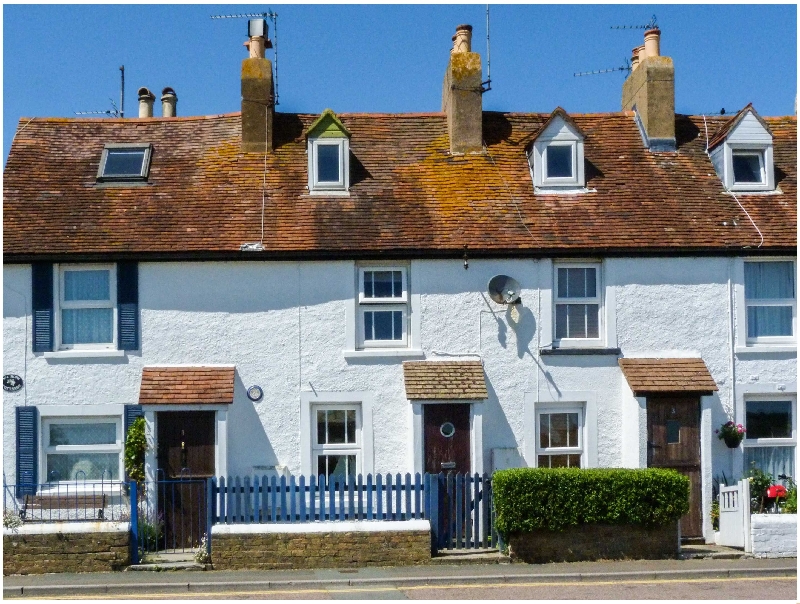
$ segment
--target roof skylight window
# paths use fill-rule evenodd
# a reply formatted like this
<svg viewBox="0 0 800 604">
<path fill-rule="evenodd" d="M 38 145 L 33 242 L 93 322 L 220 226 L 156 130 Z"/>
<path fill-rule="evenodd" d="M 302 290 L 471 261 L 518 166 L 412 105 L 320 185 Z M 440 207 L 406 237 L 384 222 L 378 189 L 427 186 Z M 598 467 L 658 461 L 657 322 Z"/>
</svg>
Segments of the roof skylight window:
<svg viewBox="0 0 800 604">
<path fill-rule="evenodd" d="M 107 144 L 103 150 L 97 177 L 97 181 L 120 181 L 125 182 L 146 180 L 148 175 L 151 152 L 151 147 L 149 143 L 142 144 Z"/>
</svg>

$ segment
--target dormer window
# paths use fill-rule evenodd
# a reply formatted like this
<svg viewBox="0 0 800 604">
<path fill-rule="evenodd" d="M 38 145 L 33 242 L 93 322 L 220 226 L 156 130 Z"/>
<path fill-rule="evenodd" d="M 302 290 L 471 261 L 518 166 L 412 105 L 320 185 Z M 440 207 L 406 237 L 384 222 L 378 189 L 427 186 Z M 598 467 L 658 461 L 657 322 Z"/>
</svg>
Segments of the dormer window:
<svg viewBox="0 0 800 604">
<path fill-rule="evenodd" d="M 529 158 L 536 192 L 561 192 L 571 190 L 581 190 L 585 186 L 584 169 L 583 133 L 560 106 L 554 111 L 535 137 Z"/>
<path fill-rule="evenodd" d="M 772 135 L 767 125 L 749 104 L 729 121 L 714 135 L 709 143 L 709 151 L 715 170 L 727 190 L 735 192 L 761 192 L 775 190 Z"/>
<path fill-rule="evenodd" d="M 308 186 L 311 194 L 346 194 L 349 189 L 349 145 L 350 133 L 330 109 L 326 109 L 321 115 L 309 128 L 307 132 L 308 148 Z"/>
<path fill-rule="evenodd" d="M 103 182 L 108 181 L 128 182 L 133 181 L 143 181 L 147 180 L 149 169 L 151 153 L 151 147 L 150 143 L 138 144 L 124 143 L 126 144 L 106 144 L 103 150 L 96 180 Z"/>
</svg>

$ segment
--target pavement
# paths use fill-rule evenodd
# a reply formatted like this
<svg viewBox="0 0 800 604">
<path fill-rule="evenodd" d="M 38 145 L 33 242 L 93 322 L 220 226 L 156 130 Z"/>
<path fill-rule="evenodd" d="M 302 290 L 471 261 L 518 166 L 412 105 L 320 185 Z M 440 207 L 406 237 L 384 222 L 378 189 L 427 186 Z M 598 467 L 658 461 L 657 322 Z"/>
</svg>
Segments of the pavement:
<svg viewBox="0 0 800 604">
<path fill-rule="evenodd" d="M 385 585 L 400 587 L 452 584 L 475 585 L 490 583 L 526 583 L 564 581 L 608 581 L 677 580 L 736 577 L 797 577 L 797 562 L 796 558 L 778 559 L 726 559 L 705 558 L 677 560 L 637 560 L 557 563 L 534 565 L 516 563 L 434 564 L 406 567 L 300 570 L 253 571 L 187 571 L 54 574 L 3 577 L 3 598 L 36 597 L 142 594 L 184 594 L 195 592 L 265 591 L 272 589 Z"/>
</svg>

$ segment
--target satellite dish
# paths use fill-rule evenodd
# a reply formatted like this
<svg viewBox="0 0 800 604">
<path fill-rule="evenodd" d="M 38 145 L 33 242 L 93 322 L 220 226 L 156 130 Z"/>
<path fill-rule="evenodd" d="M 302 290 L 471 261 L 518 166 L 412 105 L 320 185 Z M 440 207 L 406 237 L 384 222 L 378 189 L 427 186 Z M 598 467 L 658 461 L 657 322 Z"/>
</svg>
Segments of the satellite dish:
<svg viewBox="0 0 800 604">
<path fill-rule="evenodd" d="M 511 277 L 504 275 L 497 275 L 488 282 L 488 293 L 491 299 L 496 302 L 502 304 L 516 304 L 520 302 L 520 292 L 521 288 L 518 282 Z"/>
</svg>

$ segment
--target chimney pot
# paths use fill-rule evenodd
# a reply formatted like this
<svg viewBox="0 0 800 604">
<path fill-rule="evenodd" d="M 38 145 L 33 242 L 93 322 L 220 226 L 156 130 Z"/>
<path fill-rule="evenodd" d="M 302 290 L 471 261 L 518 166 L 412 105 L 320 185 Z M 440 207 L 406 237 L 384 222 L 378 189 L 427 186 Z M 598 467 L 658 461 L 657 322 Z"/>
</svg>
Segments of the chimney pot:
<svg viewBox="0 0 800 604">
<path fill-rule="evenodd" d="M 632 53 L 630 61 L 631 73 L 638 67 L 639 61 L 639 47 L 632 48 Z"/>
<path fill-rule="evenodd" d="M 657 27 L 646 31 L 644 35 L 644 41 L 645 57 L 655 57 L 660 56 L 660 31 Z"/>
<path fill-rule="evenodd" d="M 457 25 L 456 33 L 452 38 L 454 44 L 453 45 L 452 53 L 456 53 L 471 52 L 472 26 L 467 24 Z"/>
<path fill-rule="evenodd" d="M 162 117 L 176 117 L 177 96 L 174 90 L 169 87 L 165 87 L 162 91 L 162 95 L 161 99 L 162 105 Z"/>
<path fill-rule="evenodd" d="M 139 111 L 138 118 L 149 118 L 153 116 L 153 105 L 155 100 L 155 96 L 147 87 L 142 87 L 138 89 Z"/>
</svg>

